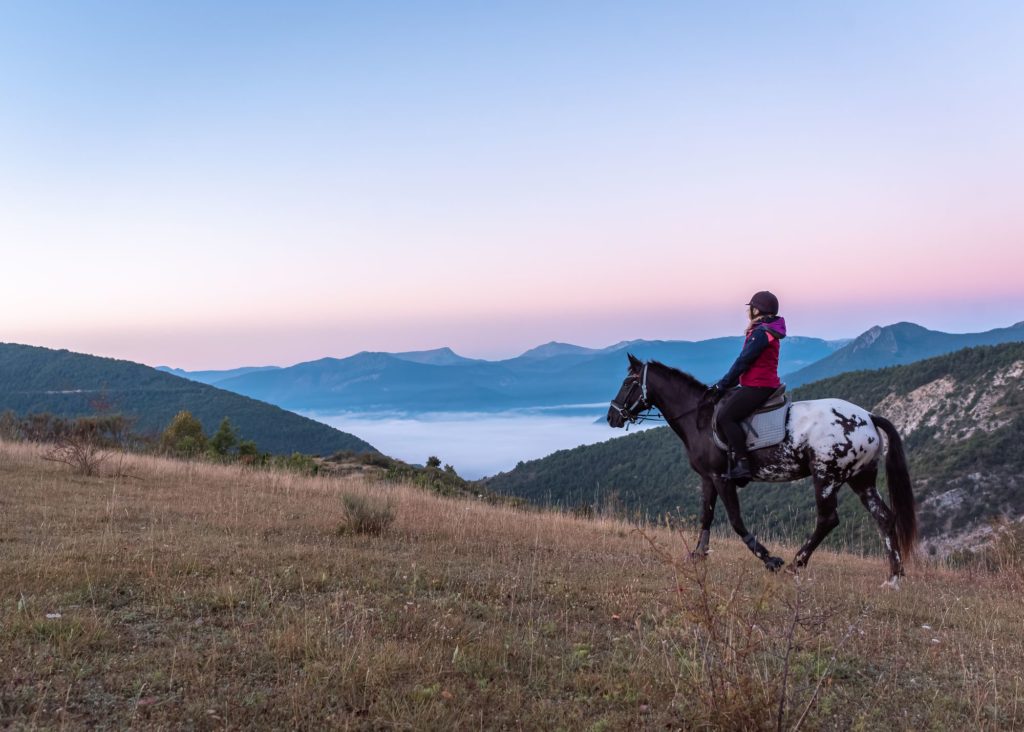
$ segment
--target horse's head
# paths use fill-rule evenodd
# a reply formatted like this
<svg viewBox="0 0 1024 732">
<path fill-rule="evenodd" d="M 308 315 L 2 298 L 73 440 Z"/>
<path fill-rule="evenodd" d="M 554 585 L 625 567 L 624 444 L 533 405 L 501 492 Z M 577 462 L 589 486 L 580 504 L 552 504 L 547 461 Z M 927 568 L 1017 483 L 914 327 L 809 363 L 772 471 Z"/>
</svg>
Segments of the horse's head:
<svg viewBox="0 0 1024 732">
<path fill-rule="evenodd" d="M 628 354 L 629 364 L 629 370 L 616 396 L 611 402 L 607 417 L 608 424 L 614 428 L 622 428 L 627 422 L 635 422 L 640 413 L 650 409 L 651 405 L 648 400 L 646 378 L 647 364 L 641 361 L 631 354 Z"/>
</svg>

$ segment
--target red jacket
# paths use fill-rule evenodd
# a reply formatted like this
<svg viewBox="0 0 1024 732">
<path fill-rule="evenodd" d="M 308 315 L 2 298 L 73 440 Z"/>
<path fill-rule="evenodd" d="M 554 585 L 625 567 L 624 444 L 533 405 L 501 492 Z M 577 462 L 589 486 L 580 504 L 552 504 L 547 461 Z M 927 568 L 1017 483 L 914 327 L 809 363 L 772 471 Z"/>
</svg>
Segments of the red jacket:
<svg viewBox="0 0 1024 732">
<path fill-rule="evenodd" d="M 752 365 L 739 378 L 739 385 L 747 387 L 766 387 L 777 388 L 782 384 L 778 374 L 778 368 L 780 348 L 779 339 L 770 332 L 766 332 L 768 344 L 757 357 Z"/>
<path fill-rule="evenodd" d="M 718 386 L 723 389 L 733 388 L 738 382 L 741 386 L 778 388 L 781 384 L 778 374 L 780 339 L 786 336 L 785 320 L 777 315 L 764 320 L 755 326 L 745 340 L 743 350 L 728 373 L 718 382 Z"/>
</svg>

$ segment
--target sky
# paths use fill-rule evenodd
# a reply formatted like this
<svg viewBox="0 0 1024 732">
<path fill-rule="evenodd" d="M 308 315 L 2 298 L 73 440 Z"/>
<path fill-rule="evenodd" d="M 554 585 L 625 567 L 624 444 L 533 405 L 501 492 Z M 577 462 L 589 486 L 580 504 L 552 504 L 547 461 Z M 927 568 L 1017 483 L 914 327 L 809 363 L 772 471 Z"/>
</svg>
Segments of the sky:
<svg viewBox="0 0 1024 732">
<path fill-rule="evenodd" d="M 0 272 L 0 339 L 194 369 L 290 363 L 366 350 L 400 351 L 448 346 L 470 357 L 503 358 L 552 339 L 596 347 L 634 338 L 699 339 L 740 332 L 749 295 L 764 288 L 777 293 L 792 333 L 829 338 L 852 337 L 874 325 L 908 320 L 951 333 L 985 330 L 1024 320 L 1024 5 L 1016 2 L 516 2 L 100 2 L 0 2 Z"/>
</svg>

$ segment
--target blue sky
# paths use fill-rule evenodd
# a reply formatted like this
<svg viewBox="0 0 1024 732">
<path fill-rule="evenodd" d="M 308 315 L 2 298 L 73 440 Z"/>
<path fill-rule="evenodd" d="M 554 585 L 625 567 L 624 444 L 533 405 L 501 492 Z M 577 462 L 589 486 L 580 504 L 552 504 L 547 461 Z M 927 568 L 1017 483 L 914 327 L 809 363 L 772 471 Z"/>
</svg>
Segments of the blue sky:
<svg viewBox="0 0 1024 732">
<path fill-rule="evenodd" d="M 910 320 L 945 330 L 980 330 L 1024 319 L 1024 219 L 1019 202 L 1024 176 L 1024 8 L 1014 3 L 359 3 L 26 3 L 0 5 L 0 233 L 8 263 L 1 338 L 196 368 L 293 361 L 366 349 L 404 350 L 449 345 L 472 356 L 505 356 L 551 338 L 599 346 L 627 338 L 702 338 L 741 328 L 737 303 L 764 286 L 777 291 L 797 332 L 828 337 L 851 336 L 876 323 Z"/>
</svg>

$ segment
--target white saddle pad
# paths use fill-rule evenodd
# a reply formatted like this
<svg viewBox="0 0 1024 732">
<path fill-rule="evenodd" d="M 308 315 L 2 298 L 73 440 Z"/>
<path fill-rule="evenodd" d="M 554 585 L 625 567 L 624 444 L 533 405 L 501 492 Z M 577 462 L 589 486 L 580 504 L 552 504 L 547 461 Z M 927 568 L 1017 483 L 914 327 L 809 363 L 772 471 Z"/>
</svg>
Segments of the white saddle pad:
<svg viewBox="0 0 1024 732">
<path fill-rule="evenodd" d="M 791 398 L 787 395 L 783 404 L 777 408 L 767 412 L 757 413 L 741 423 L 747 437 L 747 444 L 748 450 L 755 450 L 776 445 L 785 439 L 787 432 L 788 415 L 791 405 Z M 715 442 L 723 451 L 729 448 L 715 428 L 713 436 Z"/>
</svg>

